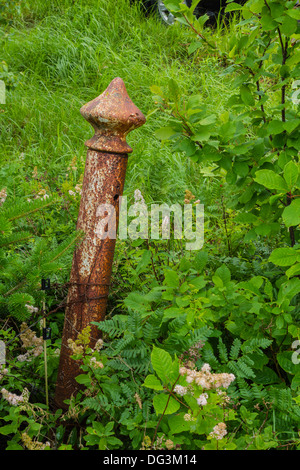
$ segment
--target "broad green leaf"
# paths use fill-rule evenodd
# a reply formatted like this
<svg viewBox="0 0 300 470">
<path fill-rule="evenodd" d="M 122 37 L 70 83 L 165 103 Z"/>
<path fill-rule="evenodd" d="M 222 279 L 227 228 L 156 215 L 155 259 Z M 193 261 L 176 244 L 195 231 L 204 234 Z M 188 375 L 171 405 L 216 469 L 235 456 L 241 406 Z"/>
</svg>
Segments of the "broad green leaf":
<svg viewBox="0 0 300 470">
<path fill-rule="evenodd" d="M 201 141 L 208 141 L 213 131 L 212 127 L 210 125 L 208 126 L 201 126 L 197 127 L 196 134 L 191 137 L 192 140 L 196 142 Z"/>
<path fill-rule="evenodd" d="M 271 14 L 274 19 L 275 19 L 281 16 L 284 12 L 284 6 L 278 3 L 270 3 Z"/>
<path fill-rule="evenodd" d="M 285 13 L 288 15 L 292 18 L 297 19 L 295 20 L 300 20 L 300 9 L 298 8 L 292 8 L 294 9 L 290 9 Z"/>
<path fill-rule="evenodd" d="M 254 13 L 261 13 L 262 9 L 265 5 L 264 0 L 252 0 L 251 5 L 251 12 Z"/>
<path fill-rule="evenodd" d="M 271 170 L 258 170 L 255 175 L 255 176 L 254 180 L 268 189 L 271 189 L 276 190 L 282 192 L 286 192 L 288 191 L 288 187 L 286 183 L 282 177 Z"/>
<path fill-rule="evenodd" d="M 163 140 L 167 140 L 176 135 L 177 133 L 177 131 L 171 127 L 169 126 L 165 127 L 163 127 L 159 129 L 155 132 L 155 135 L 158 139 Z"/>
<path fill-rule="evenodd" d="M 169 396 L 168 394 L 162 394 L 164 393 L 156 395 L 155 396 L 153 400 L 153 405 L 155 410 L 157 414 L 172 414 L 178 411 L 180 407 L 180 403 L 174 398 Z"/>
<path fill-rule="evenodd" d="M 5 435 L 14 434 L 16 433 L 18 428 L 18 424 L 17 422 L 13 422 L 13 423 L 0 427 L 0 434 Z"/>
<path fill-rule="evenodd" d="M 233 2 L 229 4 L 226 7 L 225 12 L 228 12 L 242 10 L 243 8 L 243 6 L 238 4 L 239 3 Z"/>
<path fill-rule="evenodd" d="M 276 265 L 281 266 L 290 266 L 296 262 L 299 256 L 299 253 L 292 248 L 288 247 L 284 248 L 278 248 L 274 250 L 271 254 L 269 258 L 269 261 Z"/>
<path fill-rule="evenodd" d="M 98 435 L 86 435 L 88 436 L 84 436 L 84 440 L 86 441 L 87 445 L 98 445 L 100 439 Z"/>
<path fill-rule="evenodd" d="M 161 349 L 154 346 L 151 355 L 151 360 L 153 368 L 156 373 L 161 380 L 165 383 L 167 382 L 170 376 L 172 368 L 172 359 L 169 353 L 164 350 Z"/>
<path fill-rule="evenodd" d="M 243 84 L 240 88 L 241 98 L 244 103 L 245 104 L 249 106 L 254 106 L 255 104 L 255 100 L 253 96 L 249 87 L 250 86 L 244 85 Z"/>
<path fill-rule="evenodd" d="M 76 381 L 80 384 L 82 384 L 86 386 L 87 386 L 91 385 L 91 381 L 90 377 L 86 374 L 81 374 L 76 377 Z"/>
<path fill-rule="evenodd" d="M 187 104 L 187 109 L 200 109 L 202 108 L 204 103 L 204 99 L 202 95 L 193 95 L 189 97 Z"/>
<path fill-rule="evenodd" d="M 198 277 L 193 279 L 189 281 L 189 285 L 190 284 L 194 287 L 198 289 L 202 289 L 206 284 L 207 283 L 204 279 L 204 276 L 200 276 Z"/>
<path fill-rule="evenodd" d="M 287 373 L 295 375 L 299 370 L 299 365 L 293 363 L 292 358 L 293 351 L 284 351 L 284 352 L 277 354 L 277 359 L 280 366 Z"/>
<path fill-rule="evenodd" d="M 276 135 L 282 133 L 285 129 L 284 124 L 282 121 L 278 120 L 272 120 L 268 125 L 268 132 L 273 135 Z"/>
<path fill-rule="evenodd" d="M 300 262 L 297 262 L 297 263 L 290 267 L 285 273 L 288 278 L 290 278 L 292 277 L 300 274 Z M 300 254 L 298 258 L 300 261 Z"/>
<path fill-rule="evenodd" d="M 207 263 L 208 259 L 208 253 L 204 251 L 199 251 L 196 255 L 194 261 L 194 268 L 200 273 L 202 272 L 204 268 Z"/>
<path fill-rule="evenodd" d="M 145 380 L 143 385 L 148 388 L 156 390 L 163 390 L 163 387 L 161 383 L 156 376 L 152 375 L 148 375 Z"/>
<path fill-rule="evenodd" d="M 170 269 L 165 271 L 165 283 L 168 287 L 172 287 L 174 288 L 179 287 L 179 277 L 176 271 L 174 271 Z"/>
<path fill-rule="evenodd" d="M 298 178 L 298 166 L 292 161 L 291 161 L 287 163 L 284 168 L 284 178 L 289 188 L 291 190 L 296 183 Z"/>
<path fill-rule="evenodd" d="M 153 94 L 158 95 L 162 97 L 163 97 L 163 91 L 160 87 L 156 85 L 152 85 L 150 88 L 150 90 Z"/>
<path fill-rule="evenodd" d="M 285 301 L 285 303 L 289 303 L 294 296 L 300 293 L 300 280 L 296 276 L 285 283 L 281 285 L 279 291 L 277 301 L 278 306 L 281 306 Z"/>
<path fill-rule="evenodd" d="M 202 47 L 203 46 L 203 42 L 199 41 L 197 41 L 192 43 L 191 43 L 189 47 L 188 48 L 188 54 L 191 54 L 196 50 Z"/>
<path fill-rule="evenodd" d="M 185 413 L 181 413 L 170 417 L 169 416 L 168 423 L 172 434 L 177 434 L 189 430 L 191 426 L 191 421 L 187 421 L 184 419 Z"/>
<path fill-rule="evenodd" d="M 263 14 L 261 18 L 261 26 L 263 31 L 270 31 L 274 30 L 278 27 L 278 23 L 267 13 L 268 14 Z"/>
<path fill-rule="evenodd" d="M 146 267 L 150 264 L 151 260 L 151 251 L 149 250 L 144 250 L 141 259 L 138 264 L 136 270 L 137 274 L 138 274 L 143 271 L 145 267 Z"/>
<path fill-rule="evenodd" d="M 238 175 L 242 177 L 246 177 L 249 171 L 249 167 L 247 163 L 243 162 L 236 162 L 233 167 L 234 172 Z"/>
<path fill-rule="evenodd" d="M 172 78 L 168 81 L 169 92 L 172 98 L 176 101 L 178 100 L 180 93 L 179 87 L 177 82 Z"/>
<path fill-rule="evenodd" d="M 284 129 L 290 134 L 291 133 L 299 126 L 300 122 L 300 120 L 298 119 L 293 119 L 293 120 L 285 122 L 283 124 Z"/>
<path fill-rule="evenodd" d="M 216 270 L 215 275 L 219 277 L 222 281 L 224 285 L 228 284 L 229 283 L 231 279 L 231 275 L 230 271 L 224 263 L 223 265 Z"/>
<path fill-rule="evenodd" d="M 297 30 L 298 24 L 297 19 L 290 17 L 285 17 L 280 28 L 282 33 L 289 37 L 290 36 L 294 34 Z"/>
<path fill-rule="evenodd" d="M 286 227 L 296 226 L 300 224 L 300 197 L 298 198 L 293 200 L 289 206 L 285 207 L 285 208 L 282 214 L 282 217 Z"/>
<path fill-rule="evenodd" d="M 204 126 L 213 124 L 216 122 L 217 116 L 215 114 L 211 114 L 213 115 L 210 115 L 199 121 L 199 124 Z"/>
<path fill-rule="evenodd" d="M 246 224 L 252 224 L 257 222 L 258 220 L 258 218 L 253 214 L 249 212 L 245 213 L 238 214 L 235 218 L 235 221 L 239 223 Z"/>
</svg>

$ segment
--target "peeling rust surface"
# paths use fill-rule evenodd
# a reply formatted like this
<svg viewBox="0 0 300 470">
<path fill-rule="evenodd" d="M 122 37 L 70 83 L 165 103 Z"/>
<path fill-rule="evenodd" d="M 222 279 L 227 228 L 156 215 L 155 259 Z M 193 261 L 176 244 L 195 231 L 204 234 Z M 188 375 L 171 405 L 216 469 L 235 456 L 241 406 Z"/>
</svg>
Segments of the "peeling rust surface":
<svg viewBox="0 0 300 470">
<path fill-rule="evenodd" d="M 68 339 L 76 339 L 79 332 L 87 326 L 91 325 L 91 342 L 89 346 L 93 347 L 100 335 L 98 328 L 89 323 L 102 321 L 105 317 L 116 239 L 110 238 L 101 239 L 97 228 L 104 216 L 97 210 L 101 204 L 111 204 L 114 208 L 116 216 L 116 230 L 118 226 L 119 214 L 119 198 L 123 193 L 128 156 L 127 152 L 132 151 L 126 142 L 125 138 L 129 131 L 145 123 L 145 118 L 128 97 L 123 81 L 118 78 L 113 80 L 105 92 L 97 98 L 83 107 L 80 112 L 94 126 L 96 136 L 85 143 L 88 147 L 81 199 L 77 224 L 77 228 L 85 233 L 84 239 L 74 252 L 63 333 L 60 359 L 55 397 L 55 403 L 58 408 L 68 408 L 63 402 L 79 390 L 79 386 L 75 379 L 80 373 L 79 363 L 71 359 L 71 351 L 68 345 Z"/>
</svg>

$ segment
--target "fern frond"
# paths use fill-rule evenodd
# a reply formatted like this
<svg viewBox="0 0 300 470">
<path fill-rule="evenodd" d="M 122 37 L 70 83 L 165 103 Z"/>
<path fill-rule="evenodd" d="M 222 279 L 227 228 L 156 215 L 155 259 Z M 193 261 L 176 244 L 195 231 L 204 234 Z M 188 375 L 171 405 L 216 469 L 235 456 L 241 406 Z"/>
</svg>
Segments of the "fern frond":
<svg viewBox="0 0 300 470">
<path fill-rule="evenodd" d="M 237 360 L 238 357 L 240 353 L 242 343 L 241 342 L 238 338 L 235 338 L 232 344 L 229 355 L 231 360 Z"/>
</svg>

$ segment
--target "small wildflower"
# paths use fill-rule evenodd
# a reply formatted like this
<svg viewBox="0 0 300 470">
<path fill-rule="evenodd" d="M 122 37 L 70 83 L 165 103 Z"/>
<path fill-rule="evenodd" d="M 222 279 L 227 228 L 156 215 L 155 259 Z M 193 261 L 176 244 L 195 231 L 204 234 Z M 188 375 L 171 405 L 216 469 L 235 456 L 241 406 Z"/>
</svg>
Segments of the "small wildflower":
<svg viewBox="0 0 300 470">
<path fill-rule="evenodd" d="M 192 193 L 191 191 L 187 190 L 185 190 L 185 195 L 184 202 L 185 204 L 190 203 L 194 198 L 195 200 L 195 196 Z"/>
<path fill-rule="evenodd" d="M 22 347 L 29 350 L 24 354 L 19 355 L 17 359 L 21 362 L 30 361 L 32 356 L 36 357 L 43 353 L 43 338 L 38 338 L 35 332 L 30 329 L 24 321 L 21 325 L 21 329 L 20 338 L 22 343 Z"/>
<path fill-rule="evenodd" d="M 75 188 L 74 188 L 76 193 L 80 194 L 81 196 L 82 190 L 82 184 L 76 184 Z"/>
<path fill-rule="evenodd" d="M 172 440 L 168 439 L 167 441 L 166 439 L 165 445 L 168 450 L 170 450 L 174 448 L 174 442 Z"/>
<path fill-rule="evenodd" d="M 96 357 L 92 357 L 90 360 L 90 366 L 97 368 L 103 368 L 104 366 L 102 362 L 98 361 L 97 361 Z"/>
<path fill-rule="evenodd" d="M 70 164 L 67 169 L 69 170 L 72 169 L 74 171 L 78 170 L 77 169 L 77 165 L 76 163 L 77 159 L 76 155 L 75 155 L 72 160 Z"/>
<path fill-rule="evenodd" d="M 8 372 L 9 372 L 7 368 L 3 368 L 1 369 L 0 367 L 0 380 L 2 380 L 4 376 L 8 374 Z"/>
<path fill-rule="evenodd" d="M 201 371 L 205 373 L 209 373 L 211 370 L 211 368 L 209 364 L 206 363 L 202 366 Z"/>
<path fill-rule="evenodd" d="M 176 385 L 174 388 L 174 392 L 179 395 L 182 396 L 186 395 L 188 391 L 186 387 L 180 385 Z"/>
<path fill-rule="evenodd" d="M 226 425 L 225 423 L 221 422 L 213 428 L 213 430 L 209 435 L 213 438 L 217 438 L 215 439 L 220 440 L 227 434 Z"/>
<path fill-rule="evenodd" d="M 33 307 L 33 306 L 29 304 L 25 304 L 25 306 L 29 311 L 31 313 L 36 313 L 38 312 L 38 308 L 37 307 Z"/>
<path fill-rule="evenodd" d="M 21 395 L 20 396 L 15 394 L 8 391 L 4 388 L 2 388 L 1 391 L 3 398 L 10 404 L 14 406 L 16 406 L 20 403 L 27 403 L 29 398 L 29 393 L 27 389 L 24 389 Z"/>
<path fill-rule="evenodd" d="M 145 435 L 141 445 L 141 450 L 148 450 L 151 446 L 151 438 L 147 435 Z"/>
<path fill-rule="evenodd" d="M 47 447 L 50 447 L 51 446 L 49 441 L 48 441 L 44 443 L 37 441 L 33 440 L 27 433 L 23 432 L 21 436 L 21 439 L 25 447 L 29 450 L 43 450 Z"/>
<path fill-rule="evenodd" d="M 205 406 L 207 404 L 208 394 L 206 393 L 202 393 L 204 394 L 201 394 L 199 398 L 197 400 L 198 405 L 201 406 Z"/>
<path fill-rule="evenodd" d="M 7 189 L 6 187 L 4 188 L 0 191 L 0 206 L 3 205 L 3 204 L 5 201 L 7 197 Z"/>
<path fill-rule="evenodd" d="M 98 351 L 102 349 L 103 347 L 104 342 L 103 339 L 99 338 L 101 339 L 98 339 L 95 345 L 95 350 Z"/>
<path fill-rule="evenodd" d="M 69 338 L 67 342 L 69 347 L 71 350 L 75 355 L 82 354 L 84 351 L 84 349 L 82 345 L 75 344 L 77 343 L 76 342 L 70 338 Z"/>
<path fill-rule="evenodd" d="M 184 416 L 184 420 L 187 421 L 194 421 L 197 419 L 193 417 L 190 413 L 186 413 Z"/>
</svg>

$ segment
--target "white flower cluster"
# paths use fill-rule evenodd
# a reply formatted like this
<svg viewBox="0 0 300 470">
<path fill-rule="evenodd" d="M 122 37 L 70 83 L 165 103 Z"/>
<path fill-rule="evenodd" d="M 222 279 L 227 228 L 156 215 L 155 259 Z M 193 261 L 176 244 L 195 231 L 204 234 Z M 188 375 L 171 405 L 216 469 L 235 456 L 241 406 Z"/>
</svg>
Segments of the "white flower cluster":
<svg viewBox="0 0 300 470">
<path fill-rule="evenodd" d="M 7 197 L 7 189 L 6 187 L 4 188 L 0 191 L 0 206 L 4 203 Z"/>
<path fill-rule="evenodd" d="M 213 438 L 217 438 L 215 439 L 220 440 L 227 434 L 226 425 L 226 424 L 222 422 L 218 423 L 213 429 L 213 430 L 209 435 Z"/>
<path fill-rule="evenodd" d="M 24 354 L 22 354 L 17 357 L 17 360 L 21 362 L 30 361 L 32 356 L 36 357 L 43 353 L 43 338 L 38 338 L 35 333 L 35 332 L 28 328 L 27 324 L 24 321 L 21 325 L 21 331 L 20 338 L 22 342 L 22 347 L 29 350 Z"/>
<path fill-rule="evenodd" d="M 180 385 L 176 385 L 174 388 L 174 392 L 179 395 L 182 396 L 186 395 L 188 392 L 188 391 L 187 387 L 182 386 Z"/>
<path fill-rule="evenodd" d="M 0 380 L 2 380 L 4 376 L 8 374 L 9 370 L 8 372 L 8 369 L 4 368 L 0 368 Z"/>
<path fill-rule="evenodd" d="M 29 393 L 28 389 L 25 388 L 22 393 L 21 395 L 17 395 L 8 391 L 4 388 L 2 388 L 1 391 L 2 395 L 5 400 L 7 400 L 10 405 L 16 406 L 20 403 L 27 403 L 29 399 Z"/>
<path fill-rule="evenodd" d="M 204 394 L 201 394 L 197 400 L 198 405 L 201 406 L 205 406 L 207 404 L 208 394 L 206 393 L 202 393 Z"/>
<path fill-rule="evenodd" d="M 231 383 L 235 380 L 234 374 L 222 373 L 211 373 L 211 368 L 209 364 L 204 364 L 200 371 L 193 369 L 189 369 L 186 367 L 180 367 L 180 373 L 182 376 L 186 375 L 186 381 L 189 383 L 195 382 L 198 385 L 207 390 L 223 388 L 227 389 Z"/>
<path fill-rule="evenodd" d="M 31 313 L 37 313 L 39 309 L 37 307 L 33 307 L 33 306 L 29 304 L 25 304 L 25 306 L 29 311 Z"/>
<path fill-rule="evenodd" d="M 98 351 L 102 349 L 104 344 L 104 343 L 103 339 L 99 338 L 101 339 L 98 339 L 94 347 L 95 350 Z"/>
<path fill-rule="evenodd" d="M 190 413 L 186 413 L 184 416 L 184 420 L 187 421 L 196 421 L 196 418 L 191 415 Z"/>
<path fill-rule="evenodd" d="M 68 191 L 71 196 L 76 196 L 76 194 L 77 194 L 81 195 L 82 191 L 82 185 L 80 184 L 76 184 L 75 189 L 74 187 L 75 191 L 71 190 Z"/>
<path fill-rule="evenodd" d="M 90 366 L 96 368 L 103 368 L 104 366 L 102 362 L 98 361 L 97 361 L 96 357 L 92 357 L 90 360 Z"/>
<path fill-rule="evenodd" d="M 41 189 L 34 198 L 35 199 L 42 199 L 44 200 L 49 198 L 49 195 L 47 194 L 45 189 Z"/>
</svg>

